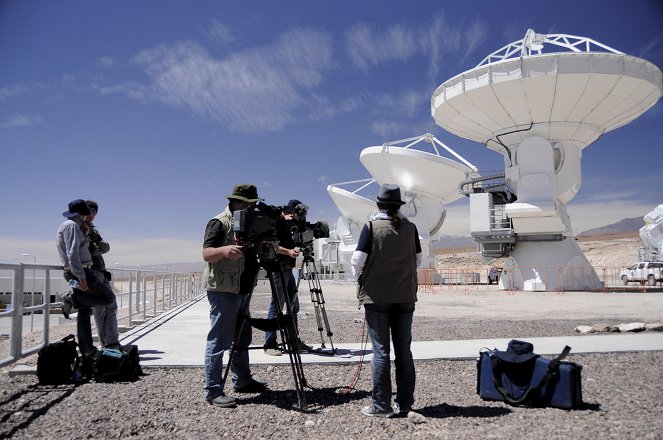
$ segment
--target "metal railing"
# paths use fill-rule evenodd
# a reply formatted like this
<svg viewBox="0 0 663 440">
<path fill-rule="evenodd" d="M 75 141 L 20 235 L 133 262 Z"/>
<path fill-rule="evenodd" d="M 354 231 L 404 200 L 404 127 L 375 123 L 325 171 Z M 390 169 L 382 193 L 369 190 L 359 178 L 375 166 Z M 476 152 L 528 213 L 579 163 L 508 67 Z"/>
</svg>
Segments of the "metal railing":
<svg viewBox="0 0 663 440">
<path fill-rule="evenodd" d="M 0 361 L 0 368 L 37 352 L 49 342 L 49 331 L 51 323 L 51 313 L 57 312 L 62 305 L 58 295 L 70 289 L 55 291 L 52 285 L 61 283 L 53 281 L 62 279 L 63 266 L 23 263 L 0 263 L 0 271 L 11 273 L 12 282 L 11 291 L 11 303 L 0 309 L 0 322 L 6 319 L 10 319 L 9 334 L 9 355 Z M 190 273 L 135 269 L 109 269 L 113 279 L 111 283 L 116 296 L 118 307 L 117 318 L 120 329 L 142 324 L 149 319 L 184 303 L 198 299 L 205 292 L 201 273 Z M 29 332 L 35 331 L 35 315 L 42 315 L 41 327 L 38 323 L 36 331 L 42 330 L 42 336 L 38 344 L 30 347 L 24 347 L 24 326 L 26 318 L 30 320 Z M 35 294 L 35 272 L 40 275 L 41 293 Z M 26 290 L 26 275 L 32 278 L 32 292 L 28 294 Z M 26 304 L 25 295 L 31 296 L 32 300 Z M 35 304 L 35 297 L 39 297 L 39 303 Z"/>
</svg>

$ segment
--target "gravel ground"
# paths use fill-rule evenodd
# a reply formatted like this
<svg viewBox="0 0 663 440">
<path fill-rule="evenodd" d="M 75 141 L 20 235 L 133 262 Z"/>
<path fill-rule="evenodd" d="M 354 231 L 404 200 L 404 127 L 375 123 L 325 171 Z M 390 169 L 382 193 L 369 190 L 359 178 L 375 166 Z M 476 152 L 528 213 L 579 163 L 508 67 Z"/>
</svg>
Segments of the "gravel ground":
<svg viewBox="0 0 663 440">
<path fill-rule="evenodd" d="M 476 393 L 476 364 L 474 360 L 432 360 L 416 362 L 417 384 L 414 410 L 425 419 L 421 424 L 410 418 L 372 419 L 361 415 L 360 409 L 370 401 L 370 363 L 363 363 L 354 390 L 347 389 L 360 369 L 358 364 L 303 365 L 309 388 L 305 393 L 310 411 L 302 412 L 293 407 L 297 403 L 290 366 L 257 365 L 252 367 L 255 377 L 268 382 L 269 390 L 260 395 L 240 395 L 227 388 L 228 394 L 237 398 L 239 405 L 236 409 L 221 409 L 208 405 L 203 398 L 203 367 L 181 368 L 148 368 L 145 376 L 135 383 L 87 383 L 76 386 L 40 387 L 35 376 L 8 376 L 6 368 L 0 370 L 0 438 L 84 439 L 89 438 L 146 438 L 204 439 L 217 437 L 266 439 L 275 438 L 345 439 L 374 438 L 576 438 L 581 439 L 626 438 L 663 439 L 663 352 L 569 355 L 569 360 L 583 365 L 582 379 L 584 407 L 573 411 L 545 408 L 511 407 L 501 403 L 482 401 Z M 594 323 L 580 320 L 559 320 L 450 319 L 442 317 L 419 316 L 415 314 L 413 333 L 415 340 L 437 340 L 553 336 L 581 337 L 574 332 L 575 326 Z M 360 339 L 363 315 L 355 306 L 328 313 L 334 342 L 356 342 Z M 318 344 L 320 337 L 310 304 L 303 303 L 300 315 L 300 329 L 303 340 Z M 257 292 L 252 305 L 254 316 L 266 310 L 268 297 Z M 51 339 L 71 333 L 74 323 L 51 329 Z M 28 341 L 39 343 L 39 334 L 25 335 Z M 37 361 L 35 355 L 20 362 L 29 364 Z M 255 331 L 254 342 L 260 341 L 264 334 Z M 617 322 L 608 320 L 609 324 L 639 320 L 635 317 Z"/>
<path fill-rule="evenodd" d="M 658 352 L 570 356 L 571 360 L 583 365 L 584 408 L 571 411 L 547 408 L 515 408 L 496 402 L 484 402 L 475 393 L 476 377 L 474 361 L 420 361 L 416 363 L 417 379 L 415 410 L 425 417 L 425 423 L 415 423 L 408 418 L 370 419 L 360 415 L 360 408 L 368 402 L 370 386 L 370 365 L 364 364 L 356 389 L 345 395 L 338 392 L 350 383 L 357 370 L 357 365 L 305 365 L 304 370 L 312 390 L 306 392 L 306 399 L 313 410 L 308 414 L 293 409 L 292 375 L 288 366 L 254 366 L 255 377 L 268 380 L 270 390 L 260 395 L 237 395 L 239 406 L 234 409 L 221 409 L 210 406 L 202 398 L 203 368 L 153 368 L 138 382 L 117 384 L 89 383 L 78 386 L 43 387 L 37 385 L 34 377 L 25 376 L 9 380 L 6 375 L 1 375 L 0 415 L 1 419 L 0 438 L 56 438 L 60 439 L 111 438 L 166 438 L 199 439 L 223 437 L 234 438 L 340 438 L 344 439 L 375 438 L 576 438 L 580 439 L 625 438 L 660 438 L 663 427 L 661 386 L 663 354 Z"/>
</svg>

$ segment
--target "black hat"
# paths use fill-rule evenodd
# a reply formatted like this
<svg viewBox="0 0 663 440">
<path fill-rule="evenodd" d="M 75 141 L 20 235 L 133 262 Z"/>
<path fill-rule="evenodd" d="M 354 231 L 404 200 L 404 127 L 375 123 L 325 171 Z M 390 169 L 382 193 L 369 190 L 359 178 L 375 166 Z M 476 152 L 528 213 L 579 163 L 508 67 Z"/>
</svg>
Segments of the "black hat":
<svg viewBox="0 0 663 440">
<path fill-rule="evenodd" d="M 81 199 L 77 199 L 71 202 L 70 202 L 68 206 L 69 210 L 63 213 L 63 217 L 72 218 L 78 215 L 90 215 L 91 212 L 85 201 Z"/>
<path fill-rule="evenodd" d="M 263 201 L 264 199 L 258 197 L 257 189 L 255 185 L 249 184 L 239 184 L 234 186 L 233 191 L 231 195 L 227 195 L 226 198 L 230 199 L 234 199 L 250 203 L 255 203 L 259 201 Z"/>
<path fill-rule="evenodd" d="M 509 341 L 506 353 L 500 351 L 495 354 L 500 360 L 515 363 L 519 363 L 527 361 L 538 356 L 533 351 L 533 344 L 525 341 L 513 340 Z"/>
<path fill-rule="evenodd" d="M 299 205 L 302 205 L 302 202 L 296 199 L 293 199 L 289 201 L 286 206 L 283 207 L 283 210 L 289 212 L 294 212 L 296 207 Z"/>
<path fill-rule="evenodd" d="M 383 184 L 380 189 L 379 196 L 378 194 L 377 201 L 378 203 L 391 204 L 395 204 L 402 205 L 406 203 L 401 200 L 401 192 L 399 186 L 394 184 Z"/>
</svg>

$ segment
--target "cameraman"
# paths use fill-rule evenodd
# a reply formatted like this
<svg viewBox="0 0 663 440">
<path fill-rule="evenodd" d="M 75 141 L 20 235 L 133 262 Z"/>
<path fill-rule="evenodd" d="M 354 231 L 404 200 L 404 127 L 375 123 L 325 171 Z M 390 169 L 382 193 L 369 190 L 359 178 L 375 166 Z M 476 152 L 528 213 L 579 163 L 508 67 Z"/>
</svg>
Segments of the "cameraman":
<svg viewBox="0 0 663 440">
<path fill-rule="evenodd" d="M 299 255 L 299 248 L 295 247 L 295 242 L 293 238 L 292 229 L 296 207 L 303 204 L 298 200 L 294 199 L 289 201 L 287 205 L 283 207 L 281 216 L 275 224 L 277 237 L 279 244 L 279 258 L 285 278 L 285 289 L 291 306 L 293 321 L 297 329 L 297 317 L 300 307 L 297 292 L 297 286 L 293 271 L 296 265 L 296 259 Z M 276 332 L 268 330 L 265 334 L 264 350 L 266 354 L 279 357 L 282 353 L 278 346 Z M 277 314 L 277 308 L 272 298 L 267 318 L 275 318 Z M 307 345 L 298 338 L 297 341 L 299 351 L 304 352 L 312 351 L 312 347 Z M 284 298 L 281 296 L 281 302 L 284 303 Z M 280 282 L 276 282 L 276 286 L 280 286 Z M 280 291 L 278 295 L 284 295 Z"/>
<path fill-rule="evenodd" d="M 249 310 L 250 295 L 256 284 L 259 267 L 256 255 L 251 252 L 244 252 L 241 246 L 237 245 L 232 225 L 233 221 L 233 212 L 247 208 L 260 200 L 255 185 L 242 184 L 234 186 L 232 194 L 227 196 L 229 203 L 225 210 L 209 221 L 206 227 L 203 248 L 203 258 L 206 263 L 203 276 L 206 282 L 207 297 L 211 307 L 210 312 L 211 328 L 207 337 L 205 360 L 206 399 L 210 404 L 224 408 L 236 407 L 235 399 L 225 395 L 223 387 L 223 355 L 233 344 L 237 328 Z M 260 393 L 266 389 L 266 384 L 255 380 L 252 376 L 249 366 L 249 355 L 247 350 L 239 350 L 234 353 L 230 367 L 232 372 L 233 391 L 240 393 Z M 251 344 L 252 330 L 251 325 L 243 325 L 241 334 L 237 336 L 237 346 L 246 348 Z"/>
</svg>

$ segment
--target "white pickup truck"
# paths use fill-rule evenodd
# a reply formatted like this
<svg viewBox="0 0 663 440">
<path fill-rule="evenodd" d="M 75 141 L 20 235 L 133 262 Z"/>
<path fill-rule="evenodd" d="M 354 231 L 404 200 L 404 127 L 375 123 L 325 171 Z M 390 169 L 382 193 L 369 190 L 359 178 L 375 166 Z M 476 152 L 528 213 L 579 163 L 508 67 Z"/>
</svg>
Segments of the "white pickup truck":
<svg viewBox="0 0 663 440">
<path fill-rule="evenodd" d="M 663 262 L 649 261 L 642 261 L 620 272 L 619 276 L 624 286 L 631 282 L 637 282 L 644 285 L 646 283 L 650 286 L 655 286 L 657 282 L 663 282 Z"/>
</svg>

